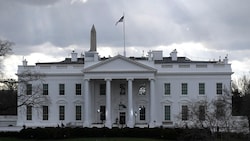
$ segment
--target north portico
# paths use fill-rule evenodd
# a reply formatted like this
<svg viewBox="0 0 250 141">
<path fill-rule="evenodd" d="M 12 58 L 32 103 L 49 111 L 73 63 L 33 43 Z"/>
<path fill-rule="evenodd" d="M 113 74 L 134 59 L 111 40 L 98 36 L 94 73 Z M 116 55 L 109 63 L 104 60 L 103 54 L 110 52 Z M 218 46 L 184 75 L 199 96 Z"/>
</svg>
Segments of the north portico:
<svg viewBox="0 0 250 141">
<path fill-rule="evenodd" d="M 110 128 L 116 126 L 125 126 L 129 127 L 142 126 L 148 126 L 152 127 L 156 124 L 156 120 L 154 112 L 155 110 L 155 77 L 156 69 L 132 60 L 120 55 L 114 57 L 87 67 L 83 69 L 84 75 L 84 116 L 84 127 L 102 126 L 102 125 Z"/>
</svg>

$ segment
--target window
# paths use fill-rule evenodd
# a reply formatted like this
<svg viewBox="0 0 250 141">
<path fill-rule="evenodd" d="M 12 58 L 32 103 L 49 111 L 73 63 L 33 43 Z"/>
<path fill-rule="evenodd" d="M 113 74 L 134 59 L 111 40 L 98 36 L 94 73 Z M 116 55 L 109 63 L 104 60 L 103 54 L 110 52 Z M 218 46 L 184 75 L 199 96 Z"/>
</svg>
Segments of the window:
<svg viewBox="0 0 250 141">
<path fill-rule="evenodd" d="M 43 120 L 48 120 L 48 106 L 43 106 L 42 109 L 43 114 L 42 112 L 43 117 Z"/>
<path fill-rule="evenodd" d="M 81 84 L 76 84 L 75 87 L 75 94 L 77 95 L 81 95 Z"/>
<path fill-rule="evenodd" d="M 27 106 L 26 109 L 26 120 L 32 120 L 32 106 Z"/>
<path fill-rule="evenodd" d="M 204 121 L 205 119 L 205 106 L 204 105 L 200 105 L 199 108 L 199 120 Z"/>
<path fill-rule="evenodd" d="M 48 95 L 48 84 L 43 84 L 43 95 Z"/>
<path fill-rule="evenodd" d="M 182 83 L 182 95 L 187 95 L 188 93 L 188 84 L 186 83 Z"/>
<path fill-rule="evenodd" d="M 32 95 L 32 84 L 27 84 L 26 87 L 26 94 L 28 95 Z"/>
<path fill-rule="evenodd" d="M 222 83 L 218 83 L 217 82 L 216 87 L 217 94 L 222 94 Z"/>
<path fill-rule="evenodd" d="M 138 92 L 139 95 L 146 95 L 146 88 L 145 84 L 141 84 L 143 85 L 140 85 Z"/>
<path fill-rule="evenodd" d="M 186 105 L 182 105 L 182 120 L 188 120 L 188 106 Z"/>
<path fill-rule="evenodd" d="M 165 83 L 164 86 L 165 91 L 165 95 L 170 95 L 171 91 L 170 87 L 170 83 Z"/>
<path fill-rule="evenodd" d="M 216 115 L 216 119 L 220 119 L 224 117 L 225 117 L 226 113 L 225 112 L 226 107 L 224 102 L 222 101 L 217 101 L 216 104 L 216 111 L 215 109 Z"/>
<path fill-rule="evenodd" d="M 205 93 L 205 83 L 199 83 L 199 93 L 200 95 L 204 95 Z"/>
<path fill-rule="evenodd" d="M 170 115 L 171 117 L 171 110 L 169 105 L 165 105 L 164 108 L 164 120 L 171 120 Z"/>
<path fill-rule="evenodd" d="M 76 113 L 75 118 L 76 116 L 76 120 L 81 120 L 81 115 L 82 111 L 81 113 L 82 109 L 80 105 L 77 105 L 75 108 L 76 112 L 74 113 Z"/>
<path fill-rule="evenodd" d="M 59 95 L 65 95 L 65 84 L 59 84 Z"/>
<path fill-rule="evenodd" d="M 125 95 L 125 84 L 120 84 L 120 95 Z"/>
<path fill-rule="evenodd" d="M 100 84 L 100 95 L 106 95 L 106 84 Z"/>
<path fill-rule="evenodd" d="M 59 106 L 59 120 L 65 120 L 65 106 Z"/>
<path fill-rule="evenodd" d="M 100 105 L 100 111 L 99 109 L 100 115 L 100 120 L 102 121 L 106 120 L 106 115 L 105 117 L 106 113 L 106 107 L 102 105 L 101 107 Z"/>
<path fill-rule="evenodd" d="M 146 118 L 146 110 L 144 106 L 140 106 L 139 109 L 139 119 L 141 120 L 145 120 Z"/>
</svg>

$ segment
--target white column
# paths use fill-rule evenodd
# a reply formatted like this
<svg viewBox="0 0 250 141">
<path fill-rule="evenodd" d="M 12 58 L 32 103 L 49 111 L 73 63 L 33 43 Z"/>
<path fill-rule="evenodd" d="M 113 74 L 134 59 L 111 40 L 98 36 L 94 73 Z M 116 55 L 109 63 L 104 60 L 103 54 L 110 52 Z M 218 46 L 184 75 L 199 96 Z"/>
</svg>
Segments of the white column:
<svg viewBox="0 0 250 141">
<path fill-rule="evenodd" d="M 90 113 L 90 100 L 89 85 L 89 79 L 84 79 L 84 112 L 85 110 L 84 115 L 84 127 L 90 127 L 91 122 Z"/>
<path fill-rule="evenodd" d="M 106 83 L 106 117 L 105 126 L 109 128 L 111 128 L 111 80 L 109 79 L 105 79 Z"/>
<path fill-rule="evenodd" d="M 128 79 L 128 119 L 127 126 L 131 128 L 135 127 L 134 126 L 134 115 L 133 117 L 134 113 L 133 108 L 132 91 L 133 91 L 132 84 L 133 79 Z"/>
<path fill-rule="evenodd" d="M 155 110 L 156 112 L 155 103 L 155 96 L 156 98 L 155 93 L 155 81 L 154 79 L 150 79 L 150 124 L 149 122 L 150 127 L 153 127 L 151 128 L 155 127 L 156 120 L 155 116 L 156 116 Z"/>
</svg>

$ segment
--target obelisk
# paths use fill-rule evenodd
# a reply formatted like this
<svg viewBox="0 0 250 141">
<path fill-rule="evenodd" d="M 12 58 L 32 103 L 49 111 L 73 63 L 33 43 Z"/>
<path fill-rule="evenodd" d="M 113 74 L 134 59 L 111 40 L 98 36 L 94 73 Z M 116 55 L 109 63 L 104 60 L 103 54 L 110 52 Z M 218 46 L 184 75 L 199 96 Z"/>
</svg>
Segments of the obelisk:
<svg viewBox="0 0 250 141">
<path fill-rule="evenodd" d="M 90 42 L 90 52 L 96 52 L 96 32 L 94 24 L 91 29 Z"/>
</svg>

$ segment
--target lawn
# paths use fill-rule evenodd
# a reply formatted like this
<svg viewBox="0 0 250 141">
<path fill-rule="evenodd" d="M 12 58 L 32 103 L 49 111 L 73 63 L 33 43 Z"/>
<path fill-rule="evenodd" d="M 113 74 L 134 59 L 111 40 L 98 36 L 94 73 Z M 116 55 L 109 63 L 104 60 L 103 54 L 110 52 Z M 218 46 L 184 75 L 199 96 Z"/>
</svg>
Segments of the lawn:
<svg viewBox="0 0 250 141">
<path fill-rule="evenodd" d="M 60 141 L 161 141 L 163 140 L 156 139 L 140 138 L 78 138 L 74 139 L 65 139 Z M 25 140 L 14 138 L 1 138 L 0 136 L 0 141 L 28 141 L 24 139 Z M 40 140 L 43 141 L 59 141 L 57 140 Z M 27 140 L 30 141 L 38 141 L 36 140 Z"/>
<path fill-rule="evenodd" d="M 74 138 L 76 139 L 72 138 L 74 139 L 62 139 L 59 141 L 164 141 L 159 139 L 140 138 Z M 57 141 L 59 140 L 29 140 L 25 139 L 9 138 L 4 138 L 0 137 L 0 141 Z M 242 141 L 244 140 L 236 139 L 228 139 L 231 141 Z M 220 139 L 218 139 L 214 141 L 229 141 L 225 139 L 224 140 L 222 139 L 223 140 Z M 173 141 L 171 140 L 164 140 L 165 141 Z"/>
</svg>

